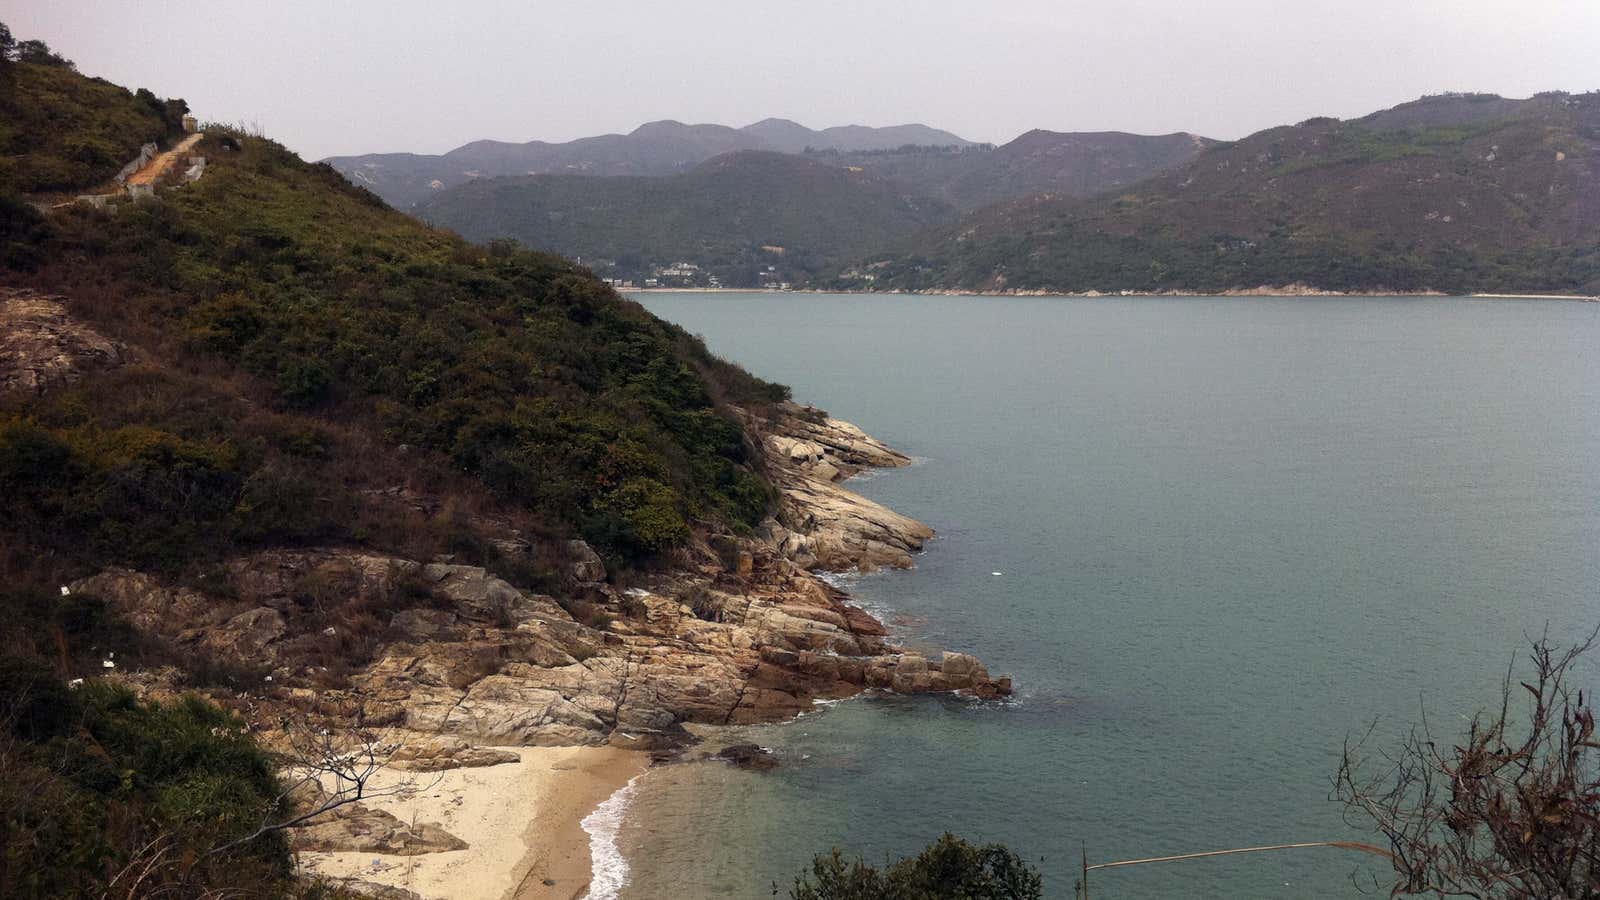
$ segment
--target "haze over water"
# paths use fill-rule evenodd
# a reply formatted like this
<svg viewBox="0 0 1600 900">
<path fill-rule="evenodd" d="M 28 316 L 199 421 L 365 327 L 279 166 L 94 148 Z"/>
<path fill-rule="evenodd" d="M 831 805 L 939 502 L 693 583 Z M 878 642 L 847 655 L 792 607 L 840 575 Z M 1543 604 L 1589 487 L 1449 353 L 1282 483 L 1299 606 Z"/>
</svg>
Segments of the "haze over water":
<svg viewBox="0 0 1600 900">
<path fill-rule="evenodd" d="M 1049 897 L 1070 897 L 1082 846 L 1093 861 L 1358 835 L 1327 798 L 1343 741 L 1380 717 L 1376 740 L 1387 747 L 1427 709 L 1435 734 L 1453 738 L 1471 712 L 1495 700 L 1507 664 L 1532 632 L 1575 640 L 1600 622 L 1600 304 L 1445 299 L 999 298 L 655 293 L 637 298 L 654 312 L 706 337 L 711 348 L 923 461 L 854 483 L 857 490 L 939 531 L 913 571 L 852 579 L 849 590 L 909 644 L 972 652 L 1017 681 L 1018 697 L 1006 704 L 900 697 L 858 699 L 747 736 L 779 750 L 785 767 L 767 774 L 701 764 L 658 769 L 643 779 L 619 841 L 634 870 L 625 898 L 764 896 L 828 846 L 843 845 L 874 859 L 914 852 L 946 828 L 974 840 L 1002 840 L 1041 865 Z M 1094 897 L 1294 897 L 1359 895 L 1350 879 L 1373 867 L 1341 851 L 1315 850 L 1097 872 Z"/>
</svg>

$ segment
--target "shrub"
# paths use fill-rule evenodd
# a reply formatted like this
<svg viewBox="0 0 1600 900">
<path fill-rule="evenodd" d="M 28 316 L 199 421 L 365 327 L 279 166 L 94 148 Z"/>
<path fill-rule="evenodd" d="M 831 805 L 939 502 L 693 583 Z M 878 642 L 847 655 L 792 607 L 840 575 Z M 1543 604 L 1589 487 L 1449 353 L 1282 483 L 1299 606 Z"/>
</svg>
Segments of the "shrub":
<svg viewBox="0 0 1600 900">
<path fill-rule="evenodd" d="M 7 897 L 105 896 L 109 880 L 128 866 L 149 867 L 143 884 L 149 895 L 200 895 L 211 889 L 250 887 L 257 891 L 286 883 L 289 861 L 282 840 L 267 837 L 218 854 L 212 850 L 250 833 L 275 810 L 279 788 L 269 759 L 253 744 L 240 719 L 194 696 L 167 703 L 142 703 L 125 690 L 92 681 L 72 691 L 38 661 L 8 657 L 0 661 L 0 849 L 0 881 Z M 149 853 L 158 846 L 166 851 L 158 858 Z"/>
<path fill-rule="evenodd" d="M 815 857 L 808 871 L 797 876 L 789 895 L 792 900 L 1039 900 L 1043 897 L 1041 876 L 1016 854 L 1000 844 L 974 845 L 947 833 L 915 857 L 904 858 L 880 870 L 859 859 L 848 861 L 838 849 Z"/>
</svg>

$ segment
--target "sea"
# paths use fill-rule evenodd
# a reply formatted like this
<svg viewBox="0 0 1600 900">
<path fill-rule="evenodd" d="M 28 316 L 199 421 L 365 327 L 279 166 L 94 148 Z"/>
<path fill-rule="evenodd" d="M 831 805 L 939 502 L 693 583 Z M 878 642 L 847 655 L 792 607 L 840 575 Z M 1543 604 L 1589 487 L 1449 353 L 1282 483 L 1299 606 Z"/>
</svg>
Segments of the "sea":
<svg viewBox="0 0 1600 900">
<path fill-rule="evenodd" d="M 1374 759 L 1418 725 L 1445 742 L 1499 699 L 1508 667 L 1523 665 L 1530 639 L 1579 642 L 1600 623 L 1600 303 L 1464 298 L 1058 298 L 730 293 L 636 295 L 650 311 L 704 337 L 711 349 L 916 457 L 916 465 L 857 478 L 852 488 L 937 529 L 913 570 L 837 578 L 906 647 L 968 651 L 1016 681 L 1011 700 L 871 695 L 819 707 L 794 721 L 716 734 L 709 742 L 753 741 L 773 749 L 782 766 L 757 773 L 706 761 L 654 768 L 605 808 L 599 898 L 781 898 L 816 854 L 838 847 L 873 864 L 915 852 L 947 830 L 973 842 L 1003 842 L 1041 871 L 1047 897 L 1072 897 L 1084 864 L 1261 845 L 1373 837 L 1370 825 L 1329 796 L 1347 742 Z M 1304 898 L 1385 895 L 1390 883 L 1383 859 L 1323 847 L 1091 871 L 1090 897 Z M 1593 687 L 1600 666 L 1587 659 L 1578 675 Z"/>
</svg>

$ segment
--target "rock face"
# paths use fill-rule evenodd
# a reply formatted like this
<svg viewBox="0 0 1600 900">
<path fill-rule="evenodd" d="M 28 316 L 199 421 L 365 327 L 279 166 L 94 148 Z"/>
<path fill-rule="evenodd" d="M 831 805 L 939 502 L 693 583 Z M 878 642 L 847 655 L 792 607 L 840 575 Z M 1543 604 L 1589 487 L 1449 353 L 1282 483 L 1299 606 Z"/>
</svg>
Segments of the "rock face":
<svg viewBox="0 0 1600 900">
<path fill-rule="evenodd" d="M 834 571 L 856 569 L 867 571 L 883 567 L 908 568 L 933 532 L 928 526 L 847 490 L 838 483 L 868 468 L 908 466 L 912 460 L 846 422 L 831 418 L 814 409 L 788 405 L 770 420 L 747 419 L 747 426 L 763 437 L 769 471 L 783 495 L 778 517 L 764 527 L 764 537 L 781 553 L 804 568 Z"/>
<path fill-rule="evenodd" d="M 431 772 L 462 768 L 477 768 L 517 762 L 521 758 L 514 752 L 486 747 L 476 747 L 459 740 L 443 738 L 416 744 L 402 746 L 389 757 L 387 764 L 390 768 L 413 771 Z"/>
<path fill-rule="evenodd" d="M 343 852 L 347 851 L 368 852 L 406 856 L 465 849 L 469 846 L 433 823 L 406 824 L 390 813 L 355 802 L 322 813 L 305 825 L 286 830 L 290 848 L 299 851 Z M 314 809 L 326 796 L 319 789 L 313 788 L 290 795 L 300 809 Z"/>
<path fill-rule="evenodd" d="M 678 567 L 621 592 L 607 582 L 603 562 L 584 544 L 565 548 L 571 595 L 566 600 L 522 591 L 483 568 L 443 562 L 428 563 L 332 547 L 262 552 L 230 562 L 225 600 L 124 570 L 110 570 L 70 586 L 109 601 L 133 623 L 193 652 L 249 662 L 260 684 L 244 686 L 260 710 L 360 714 L 368 725 L 396 727 L 438 737 L 402 754 L 401 765 L 430 770 L 504 761 L 475 745 L 559 745 L 612 743 L 644 749 L 670 748 L 688 741 L 683 723 L 739 724 L 782 719 L 811 708 L 816 699 L 845 697 L 869 688 L 907 692 L 962 691 L 983 698 L 1010 693 L 1009 679 L 993 678 L 976 658 L 951 652 L 936 660 L 890 647 L 884 627 L 810 570 L 904 565 L 932 532 L 922 524 L 855 496 L 836 483 L 868 465 L 904 465 L 908 460 L 846 424 L 793 406 L 762 426 L 770 473 L 783 490 L 781 514 L 753 536 L 711 535 L 690 545 Z M 568 610 L 601 609 L 612 619 L 604 629 L 584 624 Z M 342 618 L 329 612 L 348 608 L 363 612 Z"/>
<path fill-rule="evenodd" d="M 74 383 L 87 373 L 121 365 L 125 360 L 125 348 L 70 318 L 60 298 L 37 294 L 31 291 L 0 288 L 0 400 L 9 395 L 31 397 Z"/>
</svg>

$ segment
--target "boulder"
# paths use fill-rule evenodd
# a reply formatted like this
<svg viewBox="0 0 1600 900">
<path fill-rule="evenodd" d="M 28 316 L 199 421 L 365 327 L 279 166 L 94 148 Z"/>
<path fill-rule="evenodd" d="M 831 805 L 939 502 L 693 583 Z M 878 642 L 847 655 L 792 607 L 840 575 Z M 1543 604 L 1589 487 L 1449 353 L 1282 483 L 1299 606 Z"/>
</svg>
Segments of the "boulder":
<svg viewBox="0 0 1600 900">
<path fill-rule="evenodd" d="M 778 768 L 780 764 L 775 755 L 768 749 L 755 744 L 739 744 L 726 747 L 717 752 L 716 757 L 728 762 L 737 768 L 756 770 L 768 770 Z"/>
<path fill-rule="evenodd" d="M 602 559 L 584 540 L 572 540 L 566 544 L 570 560 L 569 569 L 574 581 L 580 584 L 588 584 L 606 582 L 608 575 Z"/>
<path fill-rule="evenodd" d="M 390 756 L 387 765 L 394 769 L 431 772 L 462 768 L 472 768 L 519 762 L 521 757 L 513 751 L 486 747 L 477 747 L 457 739 L 440 738 L 412 744 L 403 745 Z"/>
<path fill-rule="evenodd" d="M 215 630 L 207 633 L 200 644 L 214 653 L 230 653 L 249 658 L 258 656 L 269 644 L 282 638 L 288 629 L 282 613 L 267 607 L 256 607 L 230 618 Z"/>
<path fill-rule="evenodd" d="M 303 825 L 287 830 L 289 847 L 297 851 L 344 852 L 354 851 L 406 856 L 465 849 L 469 846 L 434 823 L 407 824 L 388 812 L 371 808 L 360 802 L 353 802 L 333 808 L 316 816 Z M 319 786 L 307 782 L 292 792 L 290 798 L 298 814 L 310 811 L 327 801 L 329 795 Z"/>
</svg>

